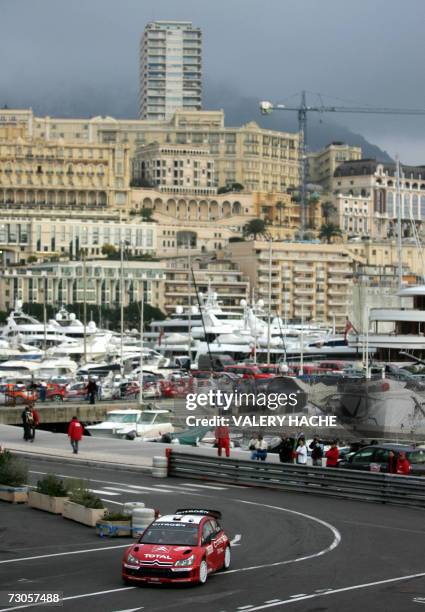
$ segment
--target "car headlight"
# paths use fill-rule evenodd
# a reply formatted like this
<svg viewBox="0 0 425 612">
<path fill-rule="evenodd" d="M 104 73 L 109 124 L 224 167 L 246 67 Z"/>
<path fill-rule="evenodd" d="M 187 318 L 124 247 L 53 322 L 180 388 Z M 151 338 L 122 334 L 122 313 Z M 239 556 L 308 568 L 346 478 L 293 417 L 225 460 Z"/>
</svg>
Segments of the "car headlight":
<svg viewBox="0 0 425 612">
<path fill-rule="evenodd" d="M 192 554 L 190 557 L 176 561 L 175 566 L 191 566 L 193 563 L 195 559 L 195 555 Z"/>
<path fill-rule="evenodd" d="M 129 553 L 127 557 L 127 563 L 136 564 L 140 563 L 139 562 L 139 559 L 138 559 L 130 553 Z"/>
</svg>

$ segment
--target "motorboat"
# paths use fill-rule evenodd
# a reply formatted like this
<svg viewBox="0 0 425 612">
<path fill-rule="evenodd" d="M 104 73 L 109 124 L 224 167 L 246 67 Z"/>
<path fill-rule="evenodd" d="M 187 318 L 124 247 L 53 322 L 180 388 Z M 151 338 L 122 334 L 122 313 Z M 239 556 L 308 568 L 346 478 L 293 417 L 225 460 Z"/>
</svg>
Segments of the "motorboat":
<svg viewBox="0 0 425 612">
<path fill-rule="evenodd" d="M 154 439 L 160 437 L 162 434 L 175 432 L 171 421 L 172 413 L 167 410 L 154 408 L 143 410 L 139 409 L 117 410 L 109 411 L 105 420 L 101 423 L 85 427 L 91 436 L 112 438 L 129 439 L 133 439 L 137 437 L 144 439 Z"/>
<path fill-rule="evenodd" d="M 48 324 L 62 333 L 63 333 L 69 338 L 74 339 L 78 338 L 88 337 L 96 333 L 97 329 L 96 323 L 90 320 L 86 326 L 76 317 L 75 313 L 69 312 L 63 305 L 55 316 L 55 318 L 49 320 Z"/>
<path fill-rule="evenodd" d="M 19 299 L 15 304 L 15 308 L 8 316 L 2 331 L 1 337 L 13 343 L 14 342 L 18 344 L 23 343 L 31 346 L 42 347 L 48 347 L 55 346 L 69 339 L 63 331 L 50 323 L 42 324 L 35 318 L 22 312 L 22 303 Z"/>
</svg>

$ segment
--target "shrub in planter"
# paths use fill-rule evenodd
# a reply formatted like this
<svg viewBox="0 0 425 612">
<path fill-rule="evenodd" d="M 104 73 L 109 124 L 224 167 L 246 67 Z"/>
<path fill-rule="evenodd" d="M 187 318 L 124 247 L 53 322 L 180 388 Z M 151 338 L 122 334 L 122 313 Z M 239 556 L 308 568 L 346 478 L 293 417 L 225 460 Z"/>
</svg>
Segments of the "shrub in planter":
<svg viewBox="0 0 425 612">
<path fill-rule="evenodd" d="M 131 515 L 121 512 L 113 512 L 107 511 L 102 519 L 96 523 L 96 528 L 97 534 L 101 537 L 131 537 Z"/>
<path fill-rule="evenodd" d="M 106 509 L 104 508 L 103 503 L 100 498 L 84 487 L 73 490 L 68 501 L 65 501 L 64 505 L 63 516 L 72 520 L 94 527 L 99 520 L 103 518 Z"/>
<path fill-rule="evenodd" d="M 27 501 L 27 488 L 26 484 L 28 475 L 27 467 L 23 461 L 8 451 L 4 451 L 0 456 L 0 499 L 14 503 Z"/>
<path fill-rule="evenodd" d="M 29 505 L 32 507 L 56 514 L 63 514 L 64 503 L 68 498 L 68 488 L 61 479 L 52 474 L 48 474 L 37 482 L 37 487 L 35 491 L 30 491 L 28 497 Z"/>
</svg>

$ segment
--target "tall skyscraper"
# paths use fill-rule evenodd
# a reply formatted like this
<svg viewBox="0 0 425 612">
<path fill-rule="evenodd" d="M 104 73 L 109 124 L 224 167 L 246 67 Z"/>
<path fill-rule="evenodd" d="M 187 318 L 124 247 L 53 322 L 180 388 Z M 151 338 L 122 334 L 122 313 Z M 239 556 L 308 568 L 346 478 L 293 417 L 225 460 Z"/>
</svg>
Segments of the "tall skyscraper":
<svg viewBox="0 0 425 612">
<path fill-rule="evenodd" d="M 168 21 L 157 21 L 149 23 L 146 27 L 140 41 L 140 78 L 139 115 L 141 119 L 170 119 L 175 111 L 182 108 L 196 110 L 201 109 L 202 97 L 202 82 L 201 78 L 202 56 L 202 34 L 200 28 L 194 27 L 191 22 Z"/>
</svg>

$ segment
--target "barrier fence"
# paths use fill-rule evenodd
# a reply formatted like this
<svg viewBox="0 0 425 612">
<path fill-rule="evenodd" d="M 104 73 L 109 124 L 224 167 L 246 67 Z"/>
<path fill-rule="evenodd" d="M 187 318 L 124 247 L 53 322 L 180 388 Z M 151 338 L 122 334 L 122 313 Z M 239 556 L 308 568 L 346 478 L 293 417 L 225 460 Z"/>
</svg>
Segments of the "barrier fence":
<svg viewBox="0 0 425 612">
<path fill-rule="evenodd" d="M 180 452 L 168 448 L 168 476 L 215 481 L 223 483 L 246 485 L 347 499 L 394 504 L 417 507 L 425 507 L 425 479 L 420 477 L 404 476 L 336 468 L 329 468 L 283 464 L 204 456 Z"/>
</svg>

